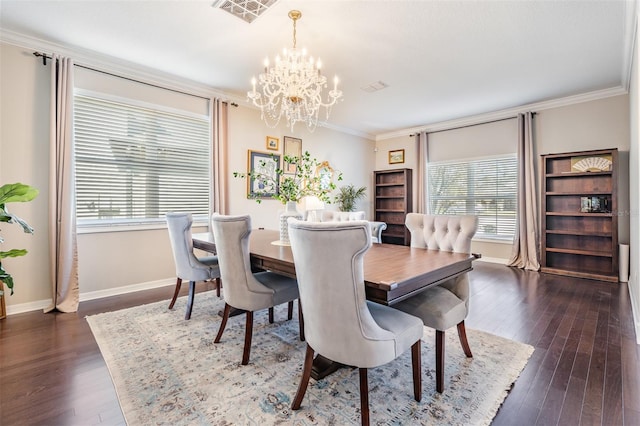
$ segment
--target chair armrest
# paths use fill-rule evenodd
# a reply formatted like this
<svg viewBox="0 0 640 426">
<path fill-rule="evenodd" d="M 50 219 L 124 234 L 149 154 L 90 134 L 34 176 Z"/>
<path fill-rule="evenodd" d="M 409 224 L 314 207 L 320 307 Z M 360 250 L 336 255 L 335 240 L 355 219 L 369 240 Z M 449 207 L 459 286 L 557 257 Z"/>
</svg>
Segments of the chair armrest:
<svg viewBox="0 0 640 426">
<path fill-rule="evenodd" d="M 382 243 L 382 237 L 381 239 L 382 231 L 387 228 L 387 224 L 384 222 L 374 221 L 370 221 L 371 225 L 372 237 L 372 242 L 377 243 Z"/>
</svg>

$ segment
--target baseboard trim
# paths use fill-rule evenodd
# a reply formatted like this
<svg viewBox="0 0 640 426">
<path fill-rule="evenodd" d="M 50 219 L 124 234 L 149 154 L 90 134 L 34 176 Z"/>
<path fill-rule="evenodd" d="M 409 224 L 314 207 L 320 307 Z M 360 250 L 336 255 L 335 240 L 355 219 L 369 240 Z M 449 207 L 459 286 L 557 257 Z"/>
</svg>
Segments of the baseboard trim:
<svg viewBox="0 0 640 426">
<path fill-rule="evenodd" d="M 640 315 L 638 309 L 640 308 L 637 304 L 636 300 L 636 296 L 632 289 L 632 281 L 630 278 L 628 283 L 627 283 L 629 295 L 630 296 L 633 320 L 636 338 L 636 343 L 640 345 Z"/>
<path fill-rule="evenodd" d="M 508 259 L 489 257 L 487 257 L 483 256 L 475 260 L 478 261 L 490 263 L 494 263 L 498 264 L 507 265 L 508 261 Z"/>
<path fill-rule="evenodd" d="M 172 285 L 175 285 L 175 278 L 166 279 L 153 281 L 125 286 L 102 290 L 80 293 L 80 302 L 98 299 L 102 298 L 130 293 Z M 43 310 L 48 307 L 52 302 L 51 298 L 50 299 L 42 300 L 6 306 L 8 316 L 37 310 Z"/>
</svg>

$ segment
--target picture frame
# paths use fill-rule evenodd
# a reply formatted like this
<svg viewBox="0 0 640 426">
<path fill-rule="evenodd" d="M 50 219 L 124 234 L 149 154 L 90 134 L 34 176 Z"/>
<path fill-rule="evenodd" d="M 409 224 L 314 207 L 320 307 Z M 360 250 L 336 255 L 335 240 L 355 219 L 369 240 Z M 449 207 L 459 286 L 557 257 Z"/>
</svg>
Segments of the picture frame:
<svg viewBox="0 0 640 426">
<path fill-rule="evenodd" d="M 279 149 L 279 138 L 274 137 L 270 136 L 266 136 L 266 149 L 269 150 L 278 151 Z"/>
<path fill-rule="evenodd" d="M 397 150 L 390 150 L 388 153 L 388 162 L 389 164 L 393 164 L 404 163 L 405 150 L 403 149 L 399 149 Z"/>
<path fill-rule="evenodd" d="M 302 157 L 302 139 L 296 138 L 289 136 L 284 136 L 283 142 L 284 142 L 283 152 L 283 156 L 288 156 L 300 158 Z M 297 170 L 297 164 L 283 162 L 283 170 L 285 174 L 295 174 Z"/>
<path fill-rule="evenodd" d="M 279 194 L 279 180 L 277 170 L 280 166 L 281 155 L 272 153 L 248 150 L 248 158 L 247 171 L 249 175 L 247 178 L 247 194 L 248 198 L 271 198 Z"/>
</svg>

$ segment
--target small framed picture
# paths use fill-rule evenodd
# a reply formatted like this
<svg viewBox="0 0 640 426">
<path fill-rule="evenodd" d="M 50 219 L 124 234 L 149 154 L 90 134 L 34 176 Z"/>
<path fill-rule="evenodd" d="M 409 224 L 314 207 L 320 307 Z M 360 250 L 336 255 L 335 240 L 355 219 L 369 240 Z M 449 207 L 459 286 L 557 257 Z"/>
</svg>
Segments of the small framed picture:
<svg viewBox="0 0 640 426">
<path fill-rule="evenodd" d="M 270 136 L 266 136 L 266 149 L 276 151 L 280 150 L 279 149 L 279 139 L 275 137 Z"/>
<path fill-rule="evenodd" d="M 279 182 L 277 170 L 280 165 L 280 155 L 269 153 L 248 150 L 248 160 L 247 171 L 252 177 L 247 178 L 247 190 L 249 198 L 270 198 L 279 193 Z"/>
<path fill-rule="evenodd" d="M 283 156 L 295 157 L 299 159 L 302 157 L 302 141 L 301 139 L 288 136 L 284 136 L 284 141 Z M 297 170 L 297 164 L 290 163 L 284 162 L 283 167 L 284 173 L 289 174 L 295 174 Z"/>
<path fill-rule="evenodd" d="M 389 151 L 388 156 L 388 160 L 389 164 L 405 163 L 404 162 L 404 153 L 405 153 L 404 149 L 398 149 L 400 150 L 395 150 Z"/>
</svg>

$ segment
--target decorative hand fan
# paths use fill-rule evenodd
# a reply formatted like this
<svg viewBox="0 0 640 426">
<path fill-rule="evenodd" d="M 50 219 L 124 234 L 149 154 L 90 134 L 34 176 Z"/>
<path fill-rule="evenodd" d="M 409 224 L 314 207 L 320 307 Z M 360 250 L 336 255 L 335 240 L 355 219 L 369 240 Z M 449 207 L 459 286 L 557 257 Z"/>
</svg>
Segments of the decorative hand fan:
<svg viewBox="0 0 640 426">
<path fill-rule="evenodd" d="M 611 158 L 604 156 L 594 156 L 592 157 L 575 157 L 571 159 L 571 168 L 572 172 L 596 172 L 607 171 L 611 170 L 612 163 Z"/>
</svg>

